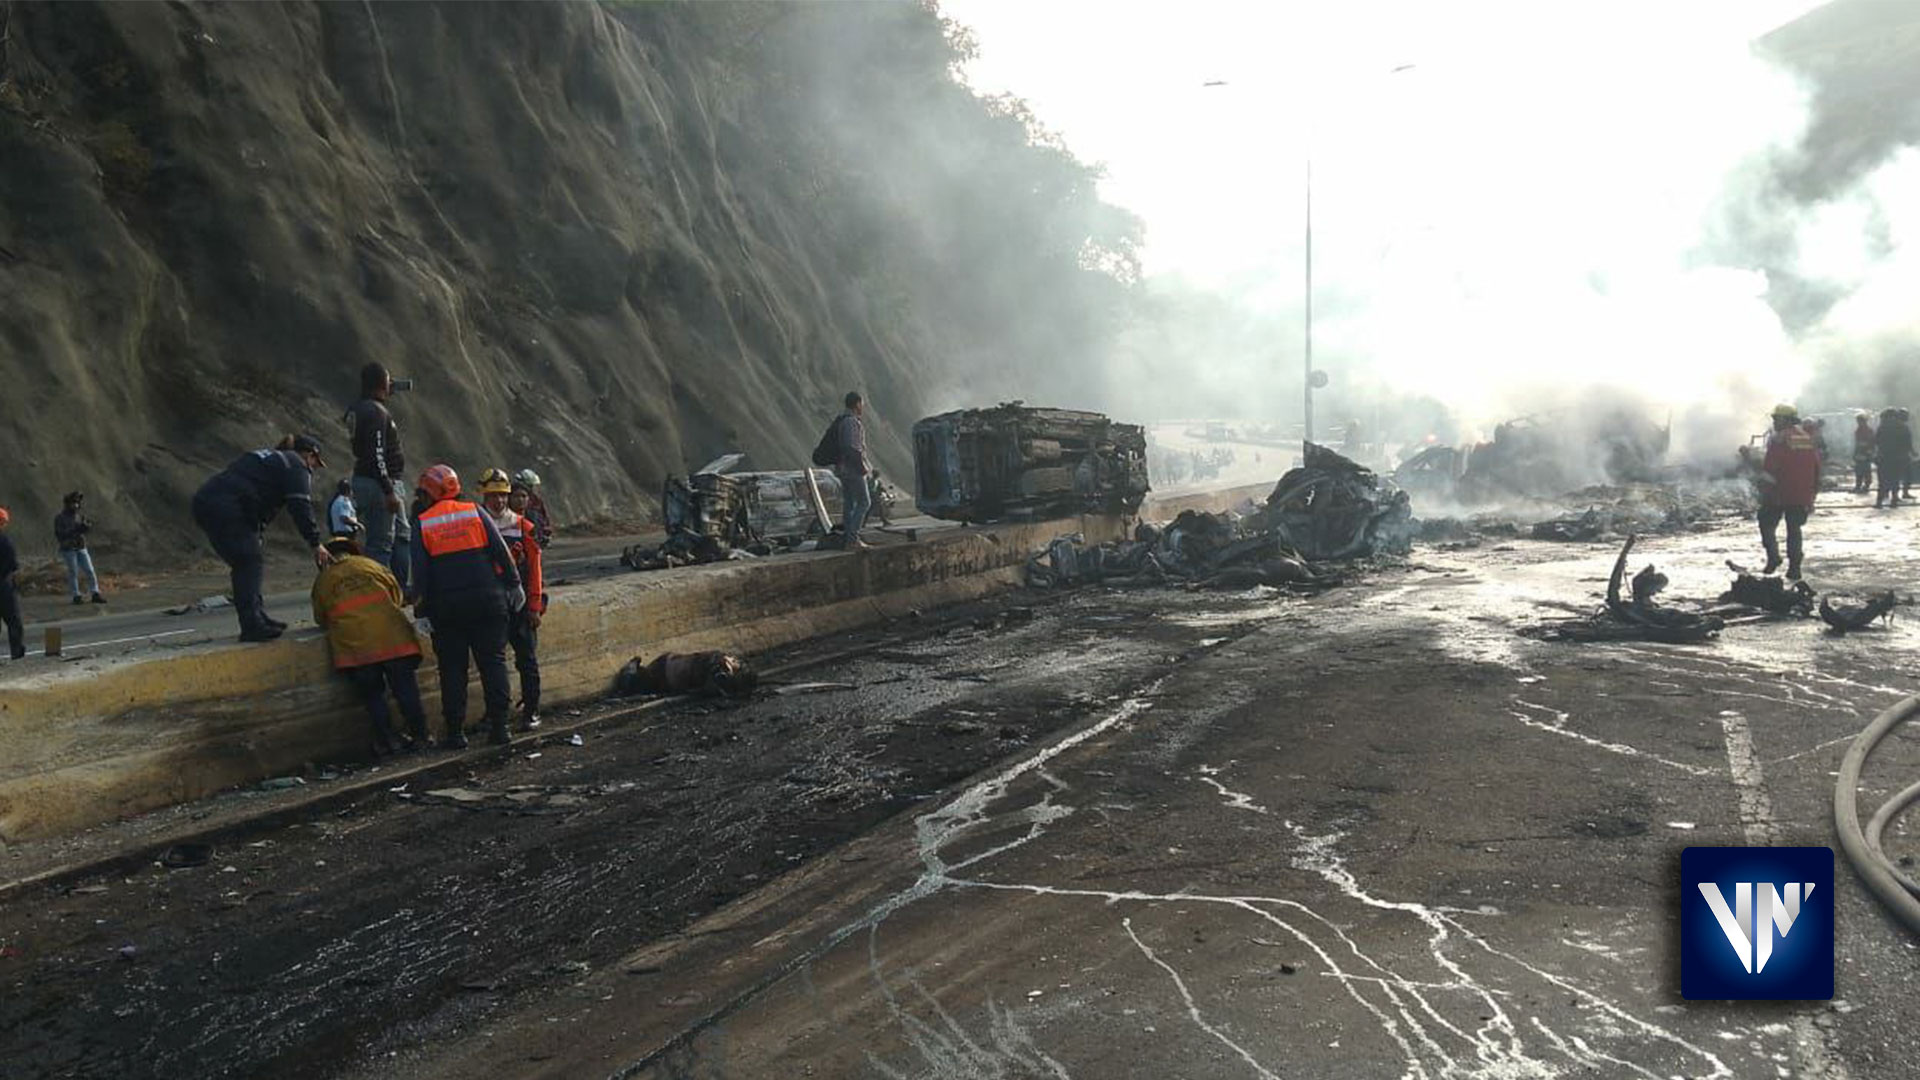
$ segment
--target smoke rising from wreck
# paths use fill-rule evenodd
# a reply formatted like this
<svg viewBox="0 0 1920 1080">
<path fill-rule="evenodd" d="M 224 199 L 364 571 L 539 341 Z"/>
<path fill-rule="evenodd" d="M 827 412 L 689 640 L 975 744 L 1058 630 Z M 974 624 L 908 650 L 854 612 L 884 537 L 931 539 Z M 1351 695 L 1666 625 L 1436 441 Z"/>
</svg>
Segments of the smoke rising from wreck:
<svg viewBox="0 0 1920 1080">
<path fill-rule="evenodd" d="M 1775 401 L 1797 401 L 1808 411 L 1906 403 L 1920 397 L 1920 373 L 1904 360 L 1920 337 L 1909 301 L 1920 281 L 1920 247 L 1904 243 L 1920 222 L 1920 153 L 1894 152 L 1822 187 L 1793 181 L 1812 169 L 1820 82 L 1756 40 L 1812 4 L 1662 6 L 1575 12 L 1563 5 L 1493 6 L 1439 13 L 1393 3 L 1306 14 L 1204 6 L 1178 25 L 1087 19 L 1084 7 L 1016 19 L 952 2 L 947 10 L 978 31 L 983 55 L 969 77 L 1023 94 L 1081 155 L 1107 164 L 1103 193 L 1146 219 L 1144 312 L 1114 346 L 1102 405 L 1134 419 L 1206 416 L 1285 424 L 1299 422 L 1303 179 L 1311 148 L 1315 245 L 1315 361 L 1333 381 L 1316 399 L 1321 434 L 1355 420 L 1378 440 L 1476 441 L 1511 416 L 1591 417 L 1599 400 L 1672 427 L 1670 461 L 1718 466 L 1758 431 Z M 1113 57 L 1075 68 L 1073 86 L 1037 73 L 1051 34 L 1075 34 L 1077 56 Z M 1130 34 L 1150 32 L 1157 63 L 1149 80 L 1126 45 Z"/>
</svg>

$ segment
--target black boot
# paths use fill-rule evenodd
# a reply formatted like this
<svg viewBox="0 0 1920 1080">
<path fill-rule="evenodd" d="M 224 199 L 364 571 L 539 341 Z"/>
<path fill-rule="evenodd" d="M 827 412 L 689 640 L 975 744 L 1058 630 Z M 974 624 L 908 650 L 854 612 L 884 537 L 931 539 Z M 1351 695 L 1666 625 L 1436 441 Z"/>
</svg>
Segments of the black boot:
<svg viewBox="0 0 1920 1080">
<path fill-rule="evenodd" d="M 448 725 L 446 738 L 441 744 L 443 749 L 456 750 L 464 750 L 470 745 L 464 732 L 464 722 L 453 722 Z"/>
<path fill-rule="evenodd" d="M 1769 575 L 1778 570 L 1781 564 L 1780 556 L 1776 553 L 1769 553 L 1762 569 L 1762 575 Z"/>
<path fill-rule="evenodd" d="M 496 746 L 505 746 L 510 744 L 511 740 L 507 719 L 504 714 L 488 717 L 489 731 L 489 742 Z"/>
</svg>

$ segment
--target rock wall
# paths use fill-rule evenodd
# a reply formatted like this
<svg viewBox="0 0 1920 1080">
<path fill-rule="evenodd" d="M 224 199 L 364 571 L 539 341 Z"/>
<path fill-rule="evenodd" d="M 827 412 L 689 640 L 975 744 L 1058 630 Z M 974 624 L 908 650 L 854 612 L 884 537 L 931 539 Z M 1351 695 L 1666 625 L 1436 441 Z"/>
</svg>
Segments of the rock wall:
<svg viewBox="0 0 1920 1080">
<path fill-rule="evenodd" d="M 539 469 L 563 521 L 653 514 L 663 476 L 736 448 L 769 467 L 799 465 L 848 387 L 864 389 L 877 417 L 870 434 L 885 472 L 907 479 L 906 427 L 931 407 L 1072 387 L 1022 376 L 1023 365 L 1069 366 L 1112 309 L 1074 298 L 1126 283 L 1088 259 L 1090 190 L 1046 192 L 1031 174 L 1094 175 L 1059 149 L 1031 145 L 1030 120 L 1005 103 L 979 102 L 952 80 L 957 34 L 932 8 L 901 4 L 285 3 L 15 3 L 0 6 L 0 441 L 0 503 L 12 506 L 22 548 L 52 550 L 45 525 L 66 489 L 87 489 L 105 546 L 154 559 L 151 540 L 192 537 L 185 501 L 207 473 L 286 430 L 311 429 L 331 444 L 329 484 L 349 466 L 341 415 L 369 358 L 419 382 L 396 402 L 411 470 L 445 459 L 470 476 L 490 465 Z M 965 265 L 946 260 L 971 221 L 1017 230 Z M 1025 226 L 1036 214 L 1065 225 L 1056 237 Z M 1016 338 L 1013 324 L 1048 327 Z"/>
</svg>

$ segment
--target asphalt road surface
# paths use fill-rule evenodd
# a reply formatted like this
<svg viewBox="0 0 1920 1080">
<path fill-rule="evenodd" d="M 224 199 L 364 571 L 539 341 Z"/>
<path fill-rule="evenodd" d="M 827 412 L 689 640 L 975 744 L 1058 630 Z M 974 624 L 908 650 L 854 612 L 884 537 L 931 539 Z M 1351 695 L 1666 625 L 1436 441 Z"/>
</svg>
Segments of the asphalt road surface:
<svg viewBox="0 0 1920 1080">
<path fill-rule="evenodd" d="M 178 582 L 156 591 L 172 598 L 158 603 L 141 592 L 119 594 L 107 607 L 65 605 L 48 598 L 32 598 L 42 617 L 29 622 L 28 634 L 32 656 L 42 656 L 45 629 L 60 628 L 63 654 L 70 656 L 173 647 L 234 638 L 239 630 L 231 606 L 224 601 L 227 587 L 224 576 L 207 579 L 187 596 Z M 660 542 L 659 534 L 604 539 L 561 540 L 552 551 L 543 571 L 550 583 L 581 584 L 631 572 L 619 564 L 620 551 L 629 544 Z M 269 614 L 289 624 L 294 634 L 315 634 L 308 589 L 272 592 L 266 597 Z M 268 587 L 296 580 L 311 586 L 312 564 L 282 561 L 268 571 Z M 925 531 L 953 525 L 918 516 L 901 520 L 900 527 Z M 905 541 L 875 529 L 869 531 L 868 540 L 881 544 Z"/>
<path fill-rule="evenodd" d="M 0 904 L 0 1059 L 18 1076 L 1224 1077 L 1905 1077 L 1915 1075 L 1916 943 L 1882 914 L 1841 861 L 1837 876 L 1837 994 L 1834 1003 L 1694 1003 L 1680 999 L 1675 948 L 1679 852 L 1688 845 L 1831 844 L 1832 771 L 1852 734 L 1916 685 L 1917 639 L 1906 623 L 1837 640 L 1806 619 L 1737 625 L 1708 646 L 1544 644 L 1517 635 L 1518 625 L 1597 598 L 1615 547 L 1491 541 L 1470 550 L 1431 551 L 1316 598 L 1156 589 L 1015 595 L 768 657 L 817 685 L 732 706 L 689 703 L 595 728 L 582 745 L 523 746 L 427 793 L 395 792 L 298 824 L 224 842 L 208 866 L 69 883 Z M 1918 518 L 1903 512 L 1821 513 L 1809 527 L 1811 580 L 1822 589 L 1911 583 Z M 1659 564 L 1675 597 L 1714 597 L 1729 580 L 1722 559 L 1756 560 L 1747 522 L 1641 541 L 1632 565 Z M 1867 778 L 1870 796 L 1920 776 L 1920 735 L 1892 739 Z M 1895 829 L 1893 854 L 1920 854 L 1910 830 Z"/>
</svg>

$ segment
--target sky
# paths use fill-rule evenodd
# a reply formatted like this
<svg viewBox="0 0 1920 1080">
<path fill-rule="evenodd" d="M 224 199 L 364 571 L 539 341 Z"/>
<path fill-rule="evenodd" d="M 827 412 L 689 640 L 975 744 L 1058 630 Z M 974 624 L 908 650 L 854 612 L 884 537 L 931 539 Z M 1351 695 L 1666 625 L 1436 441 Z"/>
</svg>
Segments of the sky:
<svg viewBox="0 0 1920 1080">
<path fill-rule="evenodd" d="M 1104 196 L 1144 218 L 1148 275 L 1231 295 L 1254 311 L 1299 311 L 1307 162 L 1312 172 L 1317 354 L 1338 378 L 1343 366 L 1493 417 L 1540 398 L 1581 394 L 1587 382 L 1658 388 L 1667 402 L 1743 411 L 1798 390 L 1810 362 L 1765 302 L 1758 270 L 1709 247 L 1729 208 L 1762 196 L 1770 156 L 1792 151 L 1807 120 L 1806 88 L 1753 54 L 1752 39 L 1818 5 L 1807 0 L 1569 3 L 1186 3 L 942 0 L 943 12 L 974 30 L 980 55 L 963 74 L 978 91 L 1015 93 L 1082 158 L 1105 165 Z M 1859 236 L 1870 200 L 1828 207 L 1797 227 L 1806 257 L 1832 273 L 1874 276 Z M 1278 356 L 1216 358 L 1228 378 L 1278 361 Z M 1879 289 L 1879 306 L 1899 305 L 1903 289 Z"/>
</svg>

